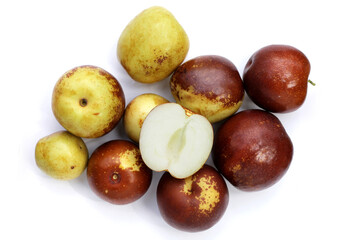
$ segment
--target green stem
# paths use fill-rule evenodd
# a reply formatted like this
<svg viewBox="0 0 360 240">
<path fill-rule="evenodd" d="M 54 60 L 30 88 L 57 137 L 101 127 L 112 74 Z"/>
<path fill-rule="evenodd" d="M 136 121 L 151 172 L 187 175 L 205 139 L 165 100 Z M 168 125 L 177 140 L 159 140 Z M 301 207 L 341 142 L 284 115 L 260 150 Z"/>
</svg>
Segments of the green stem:
<svg viewBox="0 0 360 240">
<path fill-rule="evenodd" d="M 316 84 L 312 81 L 309 79 L 308 81 L 311 85 L 315 86 Z"/>
</svg>

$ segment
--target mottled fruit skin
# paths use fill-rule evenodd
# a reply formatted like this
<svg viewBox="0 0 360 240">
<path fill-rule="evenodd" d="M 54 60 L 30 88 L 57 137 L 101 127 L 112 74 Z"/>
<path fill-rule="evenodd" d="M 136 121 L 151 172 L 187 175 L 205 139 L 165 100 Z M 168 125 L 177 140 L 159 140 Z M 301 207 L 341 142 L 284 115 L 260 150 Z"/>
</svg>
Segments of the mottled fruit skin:
<svg viewBox="0 0 360 240">
<path fill-rule="evenodd" d="M 190 177 L 183 179 L 177 179 L 171 176 L 168 172 L 164 173 L 159 182 L 157 190 L 157 202 L 161 215 L 168 224 L 173 227 L 183 231 L 194 232 L 203 231 L 212 227 L 221 219 L 228 205 L 229 195 L 227 186 L 221 175 L 212 167 L 208 165 L 204 165 L 200 170 Z"/>
<path fill-rule="evenodd" d="M 104 135 L 112 130 L 120 120 L 123 114 L 125 107 L 125 98 L 123 90 L 116 78 L 103 69 L 95 66 L 87 65 L 75 67 L 63 74 L 57 82 L 54 88 L 52 98 L 52 109 L 55 117 L 63 127 L 74 135 L 85 138 L 96 138 Z"/>
<path fill-rule="evenodd" d="M 127 106 L 125 110 L 124 117 L 124 128 L 126 133 L 130 139 L 137 143 L 139 142 L 141 128 L 144 121 L 149 112 L 155 107 L 159 105 L 164 103 L 168 103 L 169 101 L 163 97 L 156 94 L 150 93 L 146 93 L 138 96 L 133 99 Z"/>
<path fill-rule="evenodd" d="M 304 103 L 307 93 L 308 78 L 310 73 L 310 63 L 306 56 L 300 51 L 292 46 L 282 45 L 272 45 L 262 48 L 253 54 L 246 64 L 243 75 L 244 85 L 245 90 L 252 101 L 260 107 L 270 112 L 283 113 L 295 111 Z"/>
<path fill-rule="evenodd" d="M 213 151 L 213 158 L 215 165 L 219 171 L 229 182 L 240 190 L 249 191 L 261 190 L 269 187 L 276 183 L 285 174 L 289 167 L 293 156 L 293 146 L 292 142 L 278 118 L 271 113 L 261 110 L 246 110 L 238 113 L 230 118 L 221 126 L 216 134 Z"/>
<path fill-rule="evenodd" d="M 177 103 L 178 103 L 196 113 L 205 116 L 212 123 L 225 119 L 237 111 L 240 107 L 243 101 L 244 93 L 243 83 L 239 73 L 234 64 L 224 57 L 213 55 L 206 55 L 194 58 L 182 64 L 174 73 L 171 78 L 170 84 L 171 92 Z"/>
<path fill-rule="evenodd" d="M 89 185 L 93 191 L 102 199 L 111 203 L 121 205 L 133 202 L 142 197 L 146 192 L 151 184 L 152 172 L 143 162 L 138 147 L 129 141 L 121 140 L 112 140 L 103 144 L 96 149 L 90 157 L 87 170 L 87 177 Z"/>
<path fill-rule="evenodd" d="M 184 60 L 189 50 L 189 40 L 187 34 L 179 23 L 171 13 L 166 8 L 155 6 L 144 10 L 131 21 L 124 29 L 118 41 L 117 52 L 118 59 L 131 78 L 139 82 L 146 83 L 153 83 L 164 79 L 170 75 Z"/>
<path fill-rule="evenodd" d="M 88 161 L 88 150 L 84 142 L 81 138 L 76 136 L 72 134 L 67 131 L 59 131 L 54 133 L 40 139 L 37 143 L 35 149 L 35 158 L 37 166 L 44 172 L 48 175 L 56 179 L 65 180 L 69 180 L 74 179 L 80 176 L 85 169 Z"/>
</svg>

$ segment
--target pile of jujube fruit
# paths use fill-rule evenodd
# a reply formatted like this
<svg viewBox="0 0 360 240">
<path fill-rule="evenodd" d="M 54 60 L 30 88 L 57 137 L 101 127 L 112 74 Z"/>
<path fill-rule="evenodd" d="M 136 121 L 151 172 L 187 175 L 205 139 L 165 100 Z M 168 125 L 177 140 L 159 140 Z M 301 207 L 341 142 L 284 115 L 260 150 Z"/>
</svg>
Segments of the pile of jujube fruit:
<svg viewBox="0 0 360 240">
<path fill-rule="evenodd" d="M 117 53 L 119 62 L 133 80 L 146 84 L 169 80 L 169 88 L 175 101 L 171 101 L 155 93 L 147 92 L 135 97 L 126 105 L 124 89 L 113 75 L 98 66 L 86 65 L 76 67 L 64 73 L 56 83 L 52 94 L 52 110 L 56 119 L 65 129 L 39 139 L 35 148 L 36 165 L 48 175 L 56 179 L 69 180 L 79 177 L 86 169 L 88 183 L 92 191 L 102 199 L 113 204 L 128 204 L 141 198 L 151 186 L 153 171 L 164 172 L 158 183 L 156 197 L 160 214 L 168 224 L 180 230 L 193 232 L 206 230 L 215 225 L 222 217 L 228 205 L 229 195 L 226 180 L 238 189 L 244 191 L 258 191 L 269 187 L 279 181 L 289 168 L 293 155 L 293 144 L 281 122 L 273 113 L 287 113 L 297 110 L 305 101 L 309 79 L 310 62 L 300 50 L 288 45 L 269 45 L 258 50 L 249 58 L 241 77 L 235 65 L 224 56 L 210 55 L 199 56 L 184 62 L 189 49 L 189 39 L 183 28 L 169 11 L 161 7 L 151 7 L 140 13 L 126 26 L 118 40 Z M 98 138 L 110 132 L 119 124 L 122 118 L 122 125 L 129 139 L 113 139 L 98 146 L 90 156 L 83 138 Z M 246 94 L 259 108 L 239 111 Z M 212 153 L 214 167 L 206 163 Z M 219 128 L 214 132 L 215 122 Z"/>
</svg>

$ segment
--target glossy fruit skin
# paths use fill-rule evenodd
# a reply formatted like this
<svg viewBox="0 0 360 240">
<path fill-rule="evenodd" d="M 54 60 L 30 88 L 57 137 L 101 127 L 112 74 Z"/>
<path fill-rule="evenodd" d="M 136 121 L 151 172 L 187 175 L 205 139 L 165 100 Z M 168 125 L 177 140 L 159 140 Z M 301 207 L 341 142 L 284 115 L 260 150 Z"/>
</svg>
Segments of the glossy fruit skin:
<svg viewBox="0 0 360 240">
<path fill-rule="evenodd" d="M 150 186 L 152 177 L 152 171 L 143 163 L 138 147 L 129 141 L 121 140 L 112 140 L 101 145 L 94 151 L 89 160 L 87 171 L 87 177 L 89 185 L 91 188 L 100 198 L 113 204 L 127 204 L 135 201 L 144 195 Z"/>
<path fill-rule="evenodd" d="M 281 179 L 283 175 L 287 172 L 291 162 L 293 154 L 293 145 L 291 140 L 280 121 L 276 116 L 268 112 L 261 110 L 254 109 L 239 112 L 227 120 L 218 130 L 216 134 L 213 151 L 213 158 L 215 165 L 219 171 L 229 182 L 237 188 L 244 191 L 251 191 L 262 190 L 271 186 Z"/>
<path fill-rule="evenodd" d="M 213 55 L 204 55 L 192 59 L 180 65 L 171 77 L 170 86 L 172 94 L 176 102 L 196 113 L 205 116 L 212 123 L 220 121 L 235 113 L 240 107 L 243 101 L 244 93 L 243 83 L 241 77 L 234 64 L 229 60 L 221 56 Z"/>
<path fill-rule="evenodd" d="M 243 77 L 245 91 L 253 102 L 260 107 L 270 112 L 283 113 L 295 111 L 304 103 L 307 93 L 307 88 L 310 71 L 310 63 L 306 56 L 300 51 L 292 46 L 284 45 L 269 45 L 259 50 L 252 55 L 245 66 Z"/>
<path fill-rule="evenodd" d="M 229 197 L 228 189 L 225 181 L 215 168 L 205 164 L 200 170 L 193 175 L 185 179 L 177 179 L 171 176 L 168 172 L 164 173 L 159 182 L 157 190 L 157 203 L 161 214 L 164 219 L 170 226 L 183 231 L 194 232 L 203 231 L 212 227 L 221 219 L 228 205 Z"/>
</svg>

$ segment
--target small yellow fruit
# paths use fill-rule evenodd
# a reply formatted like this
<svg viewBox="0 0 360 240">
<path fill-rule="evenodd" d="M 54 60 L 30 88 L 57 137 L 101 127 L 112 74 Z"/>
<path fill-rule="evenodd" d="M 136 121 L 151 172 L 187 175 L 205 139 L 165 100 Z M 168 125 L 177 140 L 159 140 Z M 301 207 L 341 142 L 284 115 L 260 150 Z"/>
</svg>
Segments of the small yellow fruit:
<svg viewBox="0 0 360 240">
<path fill-rule="evenodd" d="M 60 131 L 40 139 L 37 143 L 35 149 L 35 158 L 37 166 L 44 172 L 48 175 L 56 179 L 68 180 L 76 178 L 83 172 L 86 167 L 88 159 L 88 150 L 84 142 L 81 138 L 74 135 L 66 131 Z"/>
<path fill-rule="evenodd" d="M 164 8 L 155 6 L 145 10 L 135 17 L 126 27 L 123 31 L 118 41 L 117 52 L 118 58 L 123 67 L 134 80 L 144 83 L 153 83 L 164 79 L 170 75 L 184 60 L 189 49 L 189 40 L 185 31 L 172 14 Z"/>
<path fill-rule="evenodd" d="M 130 139 L 137 143 L 139 142 L 140 133 L 143 122 L 150 111 L 155 107 L 159 105 L 164 103 L 168 103 L 169 101 L 161 96 L 151 93 L 146 93 L 136 97 L 130 102 L 126 108 L 124 115 L 124 127 L 126 132 Z"/>
</svg>

